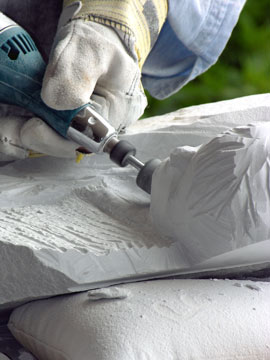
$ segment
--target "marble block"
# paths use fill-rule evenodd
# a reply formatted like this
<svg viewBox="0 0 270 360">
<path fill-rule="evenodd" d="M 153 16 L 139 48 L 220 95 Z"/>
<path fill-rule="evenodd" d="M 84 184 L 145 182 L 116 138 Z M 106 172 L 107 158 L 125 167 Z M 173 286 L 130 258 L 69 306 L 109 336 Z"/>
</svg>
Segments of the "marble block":
<svg viewBox="0 0 270 360">
<path fill-rule="evenodd" d="M 7 164 L 0 168 L 0 309 L 14 306 L 30 300 L 99 287 L 133 280 L 224 269 L 239 267 L 247 269 L 254 266 L 266 268 L 270 262 L 270 239 L 263 238 L 230 248 L 220 248 L 206 256 L 207 249 L 193 257 L 178 241 L 168 240 L 152 222 L 150 211 L 150 196 L 135 186 L 136 170 L 129 168 L 118 168 L 104 156 L 94 155 L 77 164 L 70 160 L 64 160 L 47 157 L 36 159 L 30 159 Z M 176 147 L 189 146 L 195 147 L 208 142 L 217 135 L 232 128 L 252 123 L 256 126 L 265 125 L 270 119 L 270 94 L 263 94 L 211 104 L 191 107 L 168 114 L 143 120 L 132 126 L 124 137 L 137 146 L 138 151 L 137 156 L 144 161 L 156 157 L 165 160 Z M 209 245 L 213 250 L 214 242 Z"/>
</svg>

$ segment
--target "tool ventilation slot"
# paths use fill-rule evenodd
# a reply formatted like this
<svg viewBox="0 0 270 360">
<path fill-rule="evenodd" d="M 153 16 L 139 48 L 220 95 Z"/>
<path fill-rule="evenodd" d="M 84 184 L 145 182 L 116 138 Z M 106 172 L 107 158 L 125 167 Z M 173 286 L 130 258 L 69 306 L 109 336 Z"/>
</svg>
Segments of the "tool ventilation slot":
<svg viewBox="0 0 270 360">
<path fill-rule="evenodd" d="M 4 43 L 1 47 L 2 50 L 7 53 L 10 59 L 15 61 L 18 57 L 20 53 L 25 54 L 29 53 L 33 51 L 37 51 L 37 48 L 34 43 L 30 36 L 26 35 L 28 34 L 21 33 L 16 35 L 12 37 Z"/>
</svg>

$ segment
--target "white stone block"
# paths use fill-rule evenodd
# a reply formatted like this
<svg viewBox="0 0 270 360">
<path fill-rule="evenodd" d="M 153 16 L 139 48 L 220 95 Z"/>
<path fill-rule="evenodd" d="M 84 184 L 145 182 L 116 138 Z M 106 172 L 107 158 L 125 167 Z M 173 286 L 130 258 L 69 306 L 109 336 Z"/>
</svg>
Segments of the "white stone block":
<svg viewBox="0 0 270 360">
<path fill-rule="evenodd" d="M 30 159 L 9 164 L 0 168 L 0 308 L 7 307 L 33 299 L 98 287 L 132 280 L 239 266 L 245 266 L 269 262 L 270 239 L 249 244 L 224 254 L 224 250 L 215 252 L 208 260 L 205 256 L 198 256 L 194 262 L 177 242 L 168 242 L 158 234 L 151 221 L 149 209 L 150 197 L 135 186 L 136 171 L 128 168 L 117 168 L 104 156 L 91 156 L 78 165 L 72 161 L 50 158 Z M 239 125 L 244 126 L 250 123 L 265 124 L 270 120 L 270 94 L 265 94 L 218 103 L 192 107 L 169 114 L 140 121 L 129 130 L 125 137 L 137 146 L 139 159 L 145 160 L 155 157 L 166 158 L 176 146 L 197 146 L 207 142 L 218 134 Z"/>
</svg>

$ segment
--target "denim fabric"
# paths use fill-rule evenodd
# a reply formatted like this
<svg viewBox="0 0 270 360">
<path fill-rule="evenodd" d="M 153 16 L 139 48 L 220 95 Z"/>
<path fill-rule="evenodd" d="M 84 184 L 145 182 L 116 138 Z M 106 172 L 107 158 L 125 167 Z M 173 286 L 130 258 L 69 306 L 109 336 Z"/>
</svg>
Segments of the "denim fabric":
<svg viewBox="0 0 270 360">
<path fill-rule="evenodd" d="M 169 10 L 168 17 L 162 29 L 158 39 L 150 53 L 143 67 L 143 86 L 155 97 L 161 99 L 166 97 L 176 92 L 193 79 L 205 71 L 216 62 L 218 58 L 225 46 L 238 19 L 240 13 L 246 0 L 169 0 Z"/>
</svg>

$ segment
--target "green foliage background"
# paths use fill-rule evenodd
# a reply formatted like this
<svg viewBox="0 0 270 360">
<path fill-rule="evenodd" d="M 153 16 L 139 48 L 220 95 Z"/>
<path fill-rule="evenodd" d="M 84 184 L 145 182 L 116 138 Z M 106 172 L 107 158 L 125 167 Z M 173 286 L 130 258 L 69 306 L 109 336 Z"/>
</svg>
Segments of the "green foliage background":
<svg viewBox="0 0 270 360">
<path fill-rule="evenodd" d="M 157 100 L 153 98 L 147 93 L 148 101 L 149 104 L 145 111 L 144 117 L 158 115 L 173 111 L 183 107 L 199 104 L 229 99 L 254 94 L 270 92 L 270 0 L 260 0 L 256 1 L 248 0 L 240 16 L 240 18 L 224 51 L 216 64 L 209 69 L 209 70 L 187 85 L 177 93 L 164 100 Z"/>
</svg>

